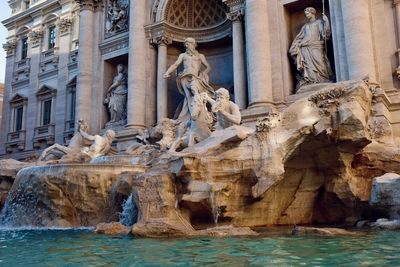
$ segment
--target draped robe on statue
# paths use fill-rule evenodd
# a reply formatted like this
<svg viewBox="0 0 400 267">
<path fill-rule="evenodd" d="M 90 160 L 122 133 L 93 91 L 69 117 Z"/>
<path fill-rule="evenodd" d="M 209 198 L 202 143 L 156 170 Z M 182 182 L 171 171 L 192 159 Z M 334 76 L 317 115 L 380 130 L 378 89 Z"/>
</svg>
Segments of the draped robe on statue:
<svg viewBox="0 0 400 267">
<path fill-rule="evenodd" d="M 297 70 L 302 74 L 298 84 L 298 88 L 304 85 L 309 84 L 316 83 L 331 82 L 333 74 L 329 60 L 327 57 L 325 47 L 325 40 L 329 38 L 331 33 L 329 21 L 323 21 L 322 19 L 307 22 L 302 28 L 300 32 L 296 37 L 291 46 L 289 52 L 291 56 L 295 59 Z"/>
</svg>

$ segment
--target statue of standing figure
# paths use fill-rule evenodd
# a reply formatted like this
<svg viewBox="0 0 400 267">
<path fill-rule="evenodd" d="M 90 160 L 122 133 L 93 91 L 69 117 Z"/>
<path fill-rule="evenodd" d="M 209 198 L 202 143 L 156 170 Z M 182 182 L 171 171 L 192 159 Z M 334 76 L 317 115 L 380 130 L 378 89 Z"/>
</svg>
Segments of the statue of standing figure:
<svg viewBox="0 0 400 267">
<path fill-rule="evenodd" d="M 127 76 L 124 71 L 124 65 L 118 63 L 117 68 L 117 74 L 114 78 L 113 83 L 109 88 L 107 92 L 107 96 L 104 103 L 108 105 L 109 112 L 110 116 L 110 121 L 105 126 L 121 125 L 125 124 L 126 120 L 127 96 Z"/>
<path fill-rule="evenodd" d="M 168 69 L 164 75 L 164 78 L 169 78 L 172 72 L 176 70 L 183 63 L 183 71 L 177 75 L 177 84 L 179 92 L 185 96 L 184 103 L 177 119 L 178 123 L 185 123 L 190 120 L 190 113 L 189 106 L 194 95 L 192 91 L 192 86 L 195 86 L 198 90 L 199 95 L 204 92 L 213 97 L 214 92 L 213 88 L 209 84 L 209 80 L 208 73 L 210 72 L 211 68 L 204 55 L 200 53 L 196 50 L 197 44 L 195 39 L 190 37 L 185 39 L 184 43 L 186 51 L 184 53 L 180 54 L 176 62 Z M 204 65 L 204 70 L 201 69 Z"/>
<path fill-rule="evenodd" d="M 308 21 L 302 28 L 300 32 L 294 40 L 290 48 L 289 52 L 295 61 L 297 69 L 300 73 L 300 77 L 298 79 L 297 89 L 305 85 L 310 84 L 329 82 L 332 82 L 333 73 L 331 67 L 326 51 L 326 41 L 331 37 L 331 30 L 329 21 L 326 15 L 322 13 L 322 17 L 318 19 L 316 17 L 316 10 L 312 7 L 308 7 L 304 11 Z"/>
</svg>

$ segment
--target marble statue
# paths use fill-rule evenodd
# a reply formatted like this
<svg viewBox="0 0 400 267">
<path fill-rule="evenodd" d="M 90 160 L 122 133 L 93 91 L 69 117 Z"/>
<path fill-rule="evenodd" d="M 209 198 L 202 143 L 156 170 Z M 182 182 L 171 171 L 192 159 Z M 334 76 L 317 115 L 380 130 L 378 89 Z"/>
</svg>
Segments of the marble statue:
<svg viewBox="0 0 400 267">
<path fill-rule="evenodd" d="M 299 34 L 297 35 L 292 44 L 289 51 L 295 62 L 297 69 L 299 72 L 297 88 L 298 89 L 304 85 L 311 84 L 328 82 L 332 82 L 332 78 L 333 74 L 329 60 L 326 53 L 326 40 L 330 38 L 331 34 L 330 24 L 328 19 L 325 14 L 322 14 L 322 18 L 316 19 L 316 10 L 312 7 L 305 8 L 305 16 L 307 17 L 308 21 L 302 28 Z"/>
<path fill-rule="evenodd" d="M 79 131 L 83 137 L 85 139 L 92 142 L 92 145 L 89 147 L 85 147 L 80 151 L 83 153 L 88 155 L 92 159 L 98 157 L 107 155 L 110 152 L 112 143 L 116 135 L 114 131 L 110 129 L 106 131 L 104 135 L 103 136 L 97 135 L 91 135 L 81 129 Z"/>
<path fill-rule="evenodd" d="M 105 125 L 108 126 L 117 125 L 115 124 L 121 125 L 125 124 L 126 118 L 127 96 L 127 76 L 124 71 L 124 65 L 118 63 L 117 68 L 117 74 L 114 78 L 113 83 L 109 88 L 107 92 L 107 96 L 104 103 L 108 105 L 110 116 L 110 121 Z"/>
<path fill-rule="evenodd" d="M 110 0 L 106 17 L 106 32 L 109 33 L 113 33 L 118 32 L 124 30 L 128 28 L 128 5 L 125 1 L 121 0 Z"/>
<path fill-rule="evenodd" d="M 234 102 L 230 101 L 230 97 L 228 89 L 223 88 L 219 88 L 215 93 L 216 100 L 214 100 L 207 95 L 204 95 L 209 103 L 212 105 L 212 110 L 216 115 L 217 122 L 215 128 L 217 130 L 222 130 L 234 125 L 240 125 L 241 121 L 241 116 L 240 109 Z"/>
<path fill-rule="evenodd" d="M 186 51 L 184 53 L 180 54 L 176 62 L 168 69 L 164 75 L 164 78 L 169 78 L 172 72 L 174 72 L 183 63 L 183 71 L 177 75 L 177 84 L 179 92 L 185 96 L 184 103 L 177 119 L 179 124 L 187 122 L 190 118 L 190 114 L 189 106 L 192 101 L 193 95 L 191 88 L 193 84 L 199 89 L 199 93 L 207 92 L 211 97 L 214 92 L 213 88 L 209 84 L 209 80 L 208 73 L 210 72 L 211 68 L 204 55 L 200 53 L 196 50 L 197 44 L 195 38 L 186 38 L 184 42 Z M 204 65 L 205 69 L 202 69 Z"/>
<path fill-rule="evenodd" d="M 64 156 L 72 154 L 78 153 L 82 150 L 80 149 L 85 146 L 84 141 L 84 139 L 80 131 L 88 132 L 89 131 L 89 127 L 87 123 L 83 120 L 79 120 L 78 123 L 78 130 L 71 139 L 68 146 L 64 146 L 59 144 L 55 144 L 45 149 L 42 153 L 38 160 L 39 161 L 43 161 L 56 160 L 60 159 Z"/>
<path fill-rule="evenodd" d="M 200 89 L 197 85 L 197 83 L 192 83 L 190 88 L 191 88 L 192 97 L 189 106 L 189 110 L 190 118 L 186 126 L 188 127 L 185 129 L 177 127 L 177 138 L 173 144 L 170 147 L 169 151 L 173 152 L 181 146 L 186 147 L 190 147 L 199 142 L 203 141 L 211 135 L 211 130 L 213 122 L 214 122 L 212 114 L 208 111 L 207 106 L 208 99 L 210 99 L 206 92 L 200 93 Z"/>
</svg>

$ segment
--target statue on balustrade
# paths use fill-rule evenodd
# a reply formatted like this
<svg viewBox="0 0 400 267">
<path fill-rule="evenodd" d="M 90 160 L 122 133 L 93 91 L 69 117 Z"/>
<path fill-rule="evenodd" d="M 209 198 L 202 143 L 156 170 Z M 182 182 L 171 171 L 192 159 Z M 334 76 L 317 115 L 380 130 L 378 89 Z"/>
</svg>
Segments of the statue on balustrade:
<svg viewBox="0 0 400 267">
<path fill-rule="evenodd" d="M 106 127 L 112 126 L 123 125 L 126 123 L 127 111 L 126 113 L 127 105 L 127 76 L 124 71 L 125 67 L 121 64 L 117 64 L 117 74 L 114 78 L 113 83 L 109 88 L 107 92 L 107 96 L 104 103 L 108 105 L 108 108 L 110 116 L 110 121 L 106 125 Z"/>
<path fill-rule="evenodd" d="M 211 68 L 204 55 L 198 52 L 196 48 L 197 44 L 195 38 L 187 38 L 184 42 L 186 51 L 179 56 L 177 60 L 167 71 L 164 75 L 164 78 L 169 78 L 172 72 L 176 71 L 179 66 L 183 63 L 183 71 L 177 75 L 177 85 L 179 92 L 185 96 L 182 108 L 177 119 L 178 123 L 185 123 L 190 120 L 190 113 L 189 106 L 194 95 L 192 91 L 192 86 L 194 85 L 200 93 L 206 92 L 210 97 L 213 96 L 214 92 L 213 88 L 209 84 L 209 80 L 208 73 L 210 72 Z"/>
<path fill-rule="evenodd" d="M 108 4 L 106 18 L 106 33 L 114 33 L 119 32 L 128 28 L 128 9 L 129 5 L 127 0 L 110 0 Z"/>
<path fill-rule="evenodd" d="M 295 62 L 298 72 L 299 70 L 297 89 L 305 85 L 319 83 L 332 82 L 333 73 L 331 67 L 326 51 L 327 50 L 326 41 L 331 37 L 331 30 L 329 21 L 326 15 L 322 13 L 322 17 L 318 19 L 316 17 L 316 10 L 312 7 L 305 8 L 305 16 L 307 17 L 308 21 L 302 28 L 299 34 L 297 35 L 292 44 L 289 51 Z"/>
</svg>

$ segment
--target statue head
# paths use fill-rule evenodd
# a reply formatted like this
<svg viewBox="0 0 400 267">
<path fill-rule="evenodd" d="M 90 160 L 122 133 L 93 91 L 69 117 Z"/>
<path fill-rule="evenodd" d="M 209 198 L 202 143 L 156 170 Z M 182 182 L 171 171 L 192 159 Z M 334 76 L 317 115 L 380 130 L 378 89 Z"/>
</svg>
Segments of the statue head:
<svg viewBox="0 0 400 267">
<path fill-rule="evenodd" d="M 230 100 L 230 95 L 228 90 L 224 88 L 220 88 L 215 92 L 215 96 L 217 101 L 221 101 L 226 102 Z"/>
<path fill-rule="evenodd" d="M 304 11 L 305 14 L 308 19 L 312 19 L 315 18 L 316 14 L 316 9 L 312 7 L 307 7 Z"/>
<path fill-rule="evenodd" d="M 123 73 L 125 68 L 123 64 L 118 64 L 117 67 L 117 72 L 119 73 Z"/>
<path fill-rule="evenodd" d="M 189 37 L 184 40 L 184 44 L 186 49 L 192 51 L 192 52 L 195 51 L 195 50 L 197 46 L 196 40 L 194 38 L 190 37 Z"/>
</svg>

